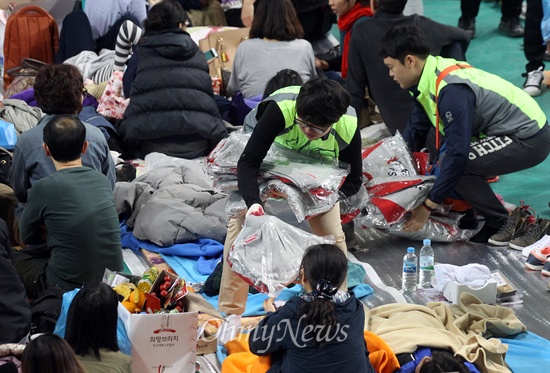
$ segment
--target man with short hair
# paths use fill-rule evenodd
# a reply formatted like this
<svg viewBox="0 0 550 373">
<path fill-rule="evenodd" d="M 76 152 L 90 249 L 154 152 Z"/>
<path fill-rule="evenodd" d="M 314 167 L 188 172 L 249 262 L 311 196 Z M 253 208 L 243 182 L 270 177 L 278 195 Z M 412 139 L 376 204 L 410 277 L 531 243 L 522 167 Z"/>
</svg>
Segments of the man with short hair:
<svg viewBox="0 0 550 373">
<path fill-rule="evenodd" d="M 81 155 L 86 153 L 88 146 L 86 139 L 86 127 L 75 115 L 54 116 L 43 128 L 43 150 L 53 163 L 57 172 L 36 182 L 30 191 L 28 200 L 20 221 L 21 237 L 24 243 L 38 245 L 47 242 L 48 252 L 41 258 L 25 251 L 13 252 L 14 263 L 30 297 L 37 296 L 49 287 L 59 287 L 67 292 L 88 283 L 101 281 L 106 267 L 117 272 L 123 270 L 119 223 L 111 186 L 107 178 L 97 171 L 82 165 Z"/>
<path fill-rule="evenodd" d="M 539 106 L 526 92 L 501 78 L 458 61 L 430 55 L 430 49 L 421 32 L 415 26 L 396 26 L 388 31 L 382 39 L 380 53 L 394 81 L 413 95 L 415 104 L 404 138 L 412 151 L 418 151 L 424 147 L 429 129 L 436 127 L 436 138 L 443 137 L 447 148 L 439 163 L 440 173 L 426 200 L 419 206 L 413 209 L 410 217 L 404 224 L 404 231 L 416 231 L 422 228 L 429 217 L 432 210 L 454 191 L 486 219 L 483 228 L 470 241 L 486 243 L 502 229 L 508 229 L 512 219 L 485 179 L 490 175 L 502 175 L 530 168 L 545 160 L 550 151 L 550 133 L 546 116 Z M 435 148 L 440 145 L 436 139 Z"/>
<path fill-rule="evenodd" d="M 431 54 L 463 60 L 469 43 L 469 36 L 467 32 L 456 27 L 441 24 L 423 16 L 415 15 L 406 16 L 402 13 L 408 0 L 378 0 L 379 7 L 372 18 L 368 18 L 354 26 L 350 42 L 348 57 L 348 73 L 345 85 L 351 96 L 351 105 L 356 109 L 359 123 L 361 123 L 361 113 L 366 87 L 370 96 L 378 107 L 386 125 L 393 135 L 397 130 L 403 132 L 414 104 L 413 98 L 405 91 L 400 89 L 387 74 L 387 69 L 377 52 L 380 48 L 380 40 L 387 30 L 397 25 L 415 25 L 426 34 Z"/>
<path fill-rule="evenodd" d="M 29 189 L 38 181 L 54 173 L 55 171 L 54 165 L 44 152 L 42 147 L 43 139 L 43 130 L 47 122 L 52 119 L 53 115 L 62 114 L 76 114 L 80 113 L 85 92 L 81 73 L 75 66 L 64 64 L 47 66 L 40 69 L 34 83 L 35 97 L 38 105 L 46 114 L 38 123 L 36 127 L 22 133 L 19 137 L 14 149 L 14 156 L 12 166 L 10 170 L 10 179 L 15 195 L 18 200 L 15 212 L 16 221 L 20 217 L 27 201 Z M 116 180 L 114 163 L 104 136 L 98 128 L 85 123 L 88 150 L 82 157 L 83 165 L 94 169 L 104 174 L 108 179 L 112 189 Z M 14 237 L 17 242 L 18 237 Z"/>
</svg>

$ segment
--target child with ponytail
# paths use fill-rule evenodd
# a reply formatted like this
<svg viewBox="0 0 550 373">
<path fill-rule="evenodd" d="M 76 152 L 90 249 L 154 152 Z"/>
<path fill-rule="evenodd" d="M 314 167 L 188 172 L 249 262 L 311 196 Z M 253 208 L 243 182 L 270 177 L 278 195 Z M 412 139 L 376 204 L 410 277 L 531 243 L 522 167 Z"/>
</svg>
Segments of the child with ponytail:
<svg viewBox="0 0 550 373">
<path fill-rule="evenodd" d="M 293 297 L 283 306 L 276 310 L 270 299 L 263 304 L 268 314 L 251 333 L 248 346 L 253 353 L 261 356 L 271 354 L 273 364 L 268 372 L 325 372 L 358 372 L 375 373 L 368 359 L 368 352 L 363 334 L 365 317 L 362 303 L 356 298 L 353 292 L 339 291 L 340 286 L 344 283 L 347 273 L 347 257 L 337 246 L 326 244 L 310 246 L 304 254 L 300 270 L 299 279 L 304 290 L 302 295 Z"/>
</svg>

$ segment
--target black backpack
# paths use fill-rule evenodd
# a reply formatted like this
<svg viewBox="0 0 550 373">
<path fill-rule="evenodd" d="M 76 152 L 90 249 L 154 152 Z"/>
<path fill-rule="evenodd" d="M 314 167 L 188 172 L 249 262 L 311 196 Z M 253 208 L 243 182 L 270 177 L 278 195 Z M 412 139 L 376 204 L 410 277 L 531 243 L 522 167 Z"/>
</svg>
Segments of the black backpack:
<svg viewBox="0 0 550 373">
<path fill-rule="evenodd" d="M 43 292 L 41 296 L 32 301 L 31 306 L 31 320 L 30 335 L 41 333 L 53 333 L 56 324 L 61 312 L 63 297 L 63 290 L 58 287 L 52 287 Z"/>
</svg>

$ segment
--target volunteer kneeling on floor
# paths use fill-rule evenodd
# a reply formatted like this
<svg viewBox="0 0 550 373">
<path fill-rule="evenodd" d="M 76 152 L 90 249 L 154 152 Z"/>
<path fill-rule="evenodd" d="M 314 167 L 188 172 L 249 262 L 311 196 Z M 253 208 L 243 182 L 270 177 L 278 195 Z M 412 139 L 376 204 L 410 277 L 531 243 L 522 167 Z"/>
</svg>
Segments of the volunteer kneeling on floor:
<svg viewBox="0 0 550 373">
<path fill-rule="evenodd" d="M 381 53 L 390 75 L 404 89 L 408 89 L 416 100 L 404 137 L 412 151 L 419 151 L 425 146 L 427 134 L 432 126 L 436 126 L 436 138 L 443 135 L 447 150 L 440 162 L 440 174 L 423 204 L 413 209 L 410 217 L 404 224 L 404 230 L 417 231 L 424 226 L 432 210 L 454 191 L 474 208 L 478 214 L 486 218 L 482 230 L 470 241 L 485 242 L 511 219 L 507 211 L 486 181 L 487 176 L 506 174 L 530 168 L 545 160 L 550 151 L 550 133 L 545 113 L 527 93 L 501 78 L 458 61 L 430 55 L 428 45 L 418 29 L 413 26 L 398 26 L 389 30 L 381 41 Z"/>
<path fill-rule="evenodd" d="M 350 105 L 350 96 L 341 85 L 323 77 L 318 76 L 311 79 L 301 87 L 285 87 L 275 92 L 259 105 L 256 116 L 258 122 L 241 156 L 237 166 L 238 184 L 239 190 L 248 208 L 246 215 L 264 215 L 257 179 L 259 168 L 273 142 L 290 149 L 303 153 L 316 155 L 325 159 L 337 160 L 350 164 L 350 172 L 339 192 L 346 197 L 352 196 L 360 190 L 362 179 L 361 140 L 354 109 Z M 240 324 L 240 317 L 245 311 L 249 285 L 231 271 L 227 261 L 228 253 L 244 222 L 244 217 L 230 219 L 224 249 L 224 264 L 219 299 L 219 310 L 228 315 L 224 333 L 220 333 L 219 342 L 224 343 L 233 337 Z M 344 233 L 341 225 L 339 204 L 337 202 L 331 210 L 309 219 L 312 233 L 322 236 L 331 235 L 335 238 L 337 246 L 345 253 L 347 252 Z"/>
</svg>

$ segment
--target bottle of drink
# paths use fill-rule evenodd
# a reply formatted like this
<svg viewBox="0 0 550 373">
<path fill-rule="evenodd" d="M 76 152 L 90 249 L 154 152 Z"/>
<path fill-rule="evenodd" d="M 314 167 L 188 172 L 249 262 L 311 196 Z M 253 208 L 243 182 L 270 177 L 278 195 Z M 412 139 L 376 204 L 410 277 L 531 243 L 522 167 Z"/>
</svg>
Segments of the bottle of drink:
<svg viewBox="0 0 550 373">
<path fill-rule="evenodd" d="M 403 259 L 402 285 L 402 290 L 405 292 L 415 291 L 417 286 L 417 263 L 418 265 L 417 257 L 415 254 L 415 247 L 409 247 L 406 254 Z"/>
<path fill-rule="evenodd" d="M 420 251 L 420 260 L 419 283 L 419 288 L 425 289 L 433 287 L 432 283 L 434 274 L 434 252 L 431 246 L 431 239 L 423 239 L 423 246 Z"/>
</svg>

